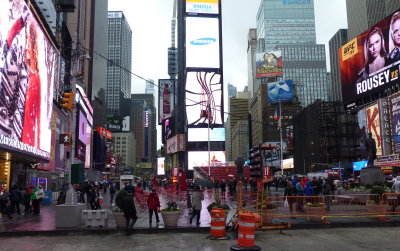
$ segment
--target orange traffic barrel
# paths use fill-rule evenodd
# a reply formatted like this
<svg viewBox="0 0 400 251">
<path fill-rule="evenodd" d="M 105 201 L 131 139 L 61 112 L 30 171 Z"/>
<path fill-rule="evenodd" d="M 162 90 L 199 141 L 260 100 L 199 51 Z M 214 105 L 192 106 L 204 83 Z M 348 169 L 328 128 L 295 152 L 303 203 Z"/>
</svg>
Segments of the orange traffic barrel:
<svg viewBox="0 0 400 251">
<path fill-rule="evenodd" d="M 255 215 L 251 212 L 245 211 L 239 214 L 239 223 L 238 238 L 237 245 L 234 245 L 229 249 L 234 250 L 261 250 L 261 248 L 255 245 L 255 234 L 256 222 Z"/>
<path fill-rule="evenodd" d="M 229 239 L 229 236 L 226 236 L 225 218 L 224 211 L 222 208 L 213 208 L 211 211 L 211 218 L 210 235 L 206 237 L 208 238 L 206 239 L 217 240 L 224 240 Z"/>
</svg>

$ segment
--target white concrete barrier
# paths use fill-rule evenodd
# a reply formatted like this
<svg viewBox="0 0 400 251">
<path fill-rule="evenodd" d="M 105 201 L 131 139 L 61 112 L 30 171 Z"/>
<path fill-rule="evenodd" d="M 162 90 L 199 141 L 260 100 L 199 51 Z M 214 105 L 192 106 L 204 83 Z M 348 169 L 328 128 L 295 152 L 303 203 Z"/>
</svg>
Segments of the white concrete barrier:
<svg viewBox="0 0 400 251">
<path fill-rule="evenodd" d="M 107 221 L 108 213 L 106 209 L 103 209 L 99 210 L 83 210 L 82 213 L 82 219 L 85 223 L 85 226 L 90 227 L 106 227 L 107 223 Z"/>
</svg>

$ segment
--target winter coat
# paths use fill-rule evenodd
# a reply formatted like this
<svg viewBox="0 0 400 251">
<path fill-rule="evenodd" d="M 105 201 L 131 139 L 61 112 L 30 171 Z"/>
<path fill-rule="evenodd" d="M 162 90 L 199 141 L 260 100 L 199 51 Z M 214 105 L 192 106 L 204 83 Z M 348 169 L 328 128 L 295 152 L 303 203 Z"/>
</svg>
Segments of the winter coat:
<svg viewBox="0 0 400 251">
<path fill-rule="evenodd" d="M 314 190 L 311 185 L 309 181 L 306 182 L 306 188 L 305 186 L 304 191 L 306 195 L 307 196 L 313 196 L 314 194 Z"/>
<path fill-rule="evenodd" d="M 15 203 L 20 203 L 22 201 L 22 197 L 21 190 L 18 188 L 14 188 L 11 193 L 11 201 Z"/>
<path fill-rule="evenodd" d="M 123 208 L 124 216 L 127 218 L 135 218 L 137 217 L 137 213 L 133 199 L 135 197 L 131 196 L 128 195 L 124 197 L 123 202 Z"/>
<path fill-rule="evenodd" d="M 296 187 L 296 196 L 304 196 L 304 191 L 302 186 L 300 182 L 297 182 Z"/>
<path fill-rule="evenodd" d="M 156 192 L 151 192 L 148 197 L 147 203 L 149 211 L 150 210 L 157 210 L 158 207 L 160 207 L 160 202 L 159 197 Z"/>
<path fill-rule="evenodd" d="M 200 191 L 195 191 L 193 195 L 192 196 L 192 206 L 193 210 L 201 210 L 202 208 L 202 202 L 201 202 L 204 198 L 204 194 Z"/>
</svg>

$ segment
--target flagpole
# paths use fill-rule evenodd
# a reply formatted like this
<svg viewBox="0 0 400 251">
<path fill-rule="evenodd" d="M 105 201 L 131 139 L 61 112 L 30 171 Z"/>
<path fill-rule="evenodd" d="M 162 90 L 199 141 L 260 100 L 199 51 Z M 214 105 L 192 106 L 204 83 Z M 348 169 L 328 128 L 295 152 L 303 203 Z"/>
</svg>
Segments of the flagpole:
<svg viewBox="0 0 400 251">
<path fill-rule="evenodd" d="M 279 99 L 279 119 L 278 123 L 280 132 L 280 149 L 281 147 L 280 156 L 280 161 L 281 171 L 282 177 L 284 173 L 283 172 L 283 148 L 282 131 L 282 120 L 281 122 L 282 115 L 281 102 Z"/>
</svg>

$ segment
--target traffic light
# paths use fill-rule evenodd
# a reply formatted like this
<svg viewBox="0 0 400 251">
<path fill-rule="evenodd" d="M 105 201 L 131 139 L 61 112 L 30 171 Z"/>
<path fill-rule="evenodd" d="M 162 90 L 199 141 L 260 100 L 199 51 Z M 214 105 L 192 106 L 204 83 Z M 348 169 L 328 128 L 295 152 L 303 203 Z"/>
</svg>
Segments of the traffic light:
<svg viewBox="0 0 400 251">
<path fill-rule="evenodd" d="M 65 91 L 63 94 L 62 103 L 61 105 L 63 109 L 65 109 L 69 111 L 72 111 L 73 102 L 74 94 L 72 91 Z"/>
<path fill-rule="evenodd" d="M 249 169 L 251 173 L 251 177 L 256 178 L 262 178 L 262 170 L 261 151 L 261 147 L 260 145 L 255 147 L 249 151 L 249 158 L 250 162 L 249 164 L 250 168 Z"/>
<path fill-rule="evenodd" d="M 59 139 L 59 143 L 62 144 L 69 146 L 71 145 L 72 141 L 72 135 L 69 133 L 62 133 L 64 134 L 60 134 Z"/>
</svg>

